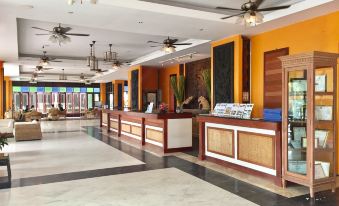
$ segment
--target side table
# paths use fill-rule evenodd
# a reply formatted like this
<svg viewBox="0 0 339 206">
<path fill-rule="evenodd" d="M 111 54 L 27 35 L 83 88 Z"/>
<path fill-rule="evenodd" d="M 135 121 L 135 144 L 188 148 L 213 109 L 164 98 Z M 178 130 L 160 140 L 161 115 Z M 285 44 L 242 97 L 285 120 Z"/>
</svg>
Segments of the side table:
<svg viewBox="0 0 339 206">
<path fill-rule="evenodd" d="M 8 182 L 11 182 L 11 170 L 10 163 L 10 159 L 8 154 L 5 154 L 5 156 L 0 156 L 0 166 L 7 166 L 8 180 Z"/>
</svg>

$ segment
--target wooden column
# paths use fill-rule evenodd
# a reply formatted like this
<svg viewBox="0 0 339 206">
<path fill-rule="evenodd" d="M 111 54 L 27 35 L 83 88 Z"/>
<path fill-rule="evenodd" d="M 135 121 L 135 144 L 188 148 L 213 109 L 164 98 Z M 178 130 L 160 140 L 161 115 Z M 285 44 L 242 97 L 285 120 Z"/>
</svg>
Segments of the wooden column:
<svg viewBox="0 0 339 206">
<path fill-rule="evenodd" d="M 100 83 L 100 100 L 102 105 L 105 105 L 106 103 L 106 84 L 104 83 Z"/>
<path fill-rule="evenodd" d="M 8 77 L 3 78 L 6 80 L 6 89 L 5 94 L 6 92 L 5 96 L 6 94 L 6 111 L 10 109 L 11 107 L 12 109 L 12 100 L 13 102 L 12 95 L 13 97 L 12 90 L 12 80 Z"/>
</svg>

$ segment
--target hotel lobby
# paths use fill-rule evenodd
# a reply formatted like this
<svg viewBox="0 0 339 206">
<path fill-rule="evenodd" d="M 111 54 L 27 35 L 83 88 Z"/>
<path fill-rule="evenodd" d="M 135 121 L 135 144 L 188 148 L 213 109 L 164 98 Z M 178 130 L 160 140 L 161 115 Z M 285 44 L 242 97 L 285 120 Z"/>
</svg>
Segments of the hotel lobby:
<svg viewBox="0 0 339 206">
<path fill-rule="evenodd" d="M 135 205 L 205 205 L 256 206 L 339 205 L 338 108 L 337 110 L 339 51 L 339 0 L 208 0 L 0 0 L 0 206 Z"/>
</svg>

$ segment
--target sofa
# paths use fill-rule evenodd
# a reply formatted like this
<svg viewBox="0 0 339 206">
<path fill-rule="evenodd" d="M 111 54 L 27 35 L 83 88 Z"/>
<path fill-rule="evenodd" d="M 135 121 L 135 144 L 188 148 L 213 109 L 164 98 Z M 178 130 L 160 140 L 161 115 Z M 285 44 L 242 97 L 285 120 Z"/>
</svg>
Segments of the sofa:
<svg viewBox="0 0 339 206">
<path fill-rule="evenodd" d="M 35 111 L 30 111 L 32 112 L 28 112 L 24 113 L 24 117 L 26 122 L 31 122 L 32 120 L 36 120 L 40 121 L 42 116 L 42 113 Z"/>
</svg>

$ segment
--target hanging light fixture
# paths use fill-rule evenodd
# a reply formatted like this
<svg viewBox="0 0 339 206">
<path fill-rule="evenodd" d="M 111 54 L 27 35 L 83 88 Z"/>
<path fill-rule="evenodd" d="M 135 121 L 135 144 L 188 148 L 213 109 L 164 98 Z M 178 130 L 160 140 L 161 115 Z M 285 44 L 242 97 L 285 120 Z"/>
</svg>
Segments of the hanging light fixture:
<svg viewBox="0 0 339 206">
<path fill-rule="evenodd" d="M 117 58 L 117 54 L 116 52 L 112 52 L 112 44 L 109 44 L 109 51 L 105 52 L 104 55 L 104 61 L 107 62 L 114 62 Z"/>
<path fill-rule="evenodd" d="M 64 73 L 64 69 L 62 69 L 62 73 L 59 77 L 59 80 L 67 80 L 67 77 Z"/>
<path fill-rule="evenodd" d="M 166 53 L 172 53 L 176 51 L 175 46 L 171 45 L 164 45 L 164 48 L 163 46 L 162 51 L 164 51 Z"/>
<path fill-rule="evenodd" d="M 97 71 L 98 69 L 98 62 L 99 62 L 95 55 L 95 42 L 97 41 L 92 41 L 92 44 L 90 44 L 90 56 L 87 57 L 87 66 L 90 67 L 90 71 Z"/>
<path fill-rule="evenodd" d="M 237 24 L 241 24 L 247 26 L 255 26 L 261 23 L 263 23 L 263 19 L 264 17 L 262 13 L 255 11 L 251 11 L 249 10 L 243 15 L 238 18 L 236 22 Z"/>
</svg>

